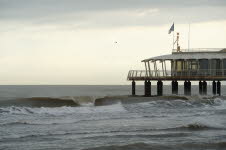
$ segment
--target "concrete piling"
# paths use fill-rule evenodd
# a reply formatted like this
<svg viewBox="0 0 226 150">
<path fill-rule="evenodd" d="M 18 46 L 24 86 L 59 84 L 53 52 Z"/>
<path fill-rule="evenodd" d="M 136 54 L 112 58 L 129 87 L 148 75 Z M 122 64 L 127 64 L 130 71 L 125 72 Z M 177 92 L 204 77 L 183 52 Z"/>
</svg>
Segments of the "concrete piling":
<svg viewBox="0 0 226 150">
<path fill-rule="evenodd" d="M 173 80 L 171 84 L 172 88 L 171 86 L 172 90 L 172 94 L 176 93 L 175 92 L 175 81 Z"/>
<path fill-rule="evenodd" d="M 202 95 L 203 95 L 203 82 L 201 81 L 199 81 L 199 94 Z"/>
<path fill-rule="evenodd" d="M 172 89 L 172 94 L 175 94 L 175 81 L 173 79 L 171 84 L 172 88 L 171 86 Z"/>
<path fill-rule="evenodd" d="M 146 80 L 144 83 L 144 91 L 145 89 L 144 95 L 147 97 L 151 96 L 151 82 Z"/>
<path fill-rule="evenodd" d="M 163 83 L 160 79 L 157 83 L 157 94 L 158 96 L 162 96 L 163 94 Z"/>
<path fill-rule="evenodd" d="M 178 95 L 178 83 L 179 82 L 175 81 L 175 94 Z"/>
<path fill-rule="evenodd" d="M 184 84 L 184 94 L 187 95 L 191 95 L 191 82 L 189 81 L 185 81 Z"/>
<path fill-rule="evenodd" d="M 147 93 L 148 91 L 148 96 L 151 96 L 151 83 L 152 82 L 148 81 L 148 86 Z"/>
<path fill-rule="evenodd" d="M 148 83 L 147 80 L 145 80 L 144 85 L 144 96 L 147 96 L 148 87 Z"/>
<path fill-rule="evenodd" d="M 207 82 L 205 81 L 203 81 L 203 93 L 202 91 L 203 95 L 207 95 Z"/>
<path fill-rule="evenodd" d="M 191 95 L 191 81 L 188 81 L 187 83 L 187 87 L 188 91 L 187 90 L 187 95 Z"/>
<path fill-rule="evenodd" d="M 184 95 L 187 95 L 187 81 L 185 79 L 184 84 Z"/>
<path fill-rule="evenodd" d="M 135 96 L 136 94 L 136 84 L 134 80 L 132 82 L 132 95 Z"/>
<path fill-rule="evenodd" d="M 207 82 L 205 81 L 199 81 L 199 94 L 202 95 L 207 95 Z"/>
<path fill-rule="evenodd" d="M 212 84 L 212 91 L 213 95 L 216 95 L 216 81 L 213 81 Z"/>
<path fill-rule="evenodd" d="M 221 95 L 221 82 L 219 80 L 217 83 L 217 93 L 220 97 Z"/>
<path fill-rule="evenodd" d="M 176 94 L 177 96 L 178 92 L 178 82 L 175 80 L 173 80 L 172 83 L 172 94 Z"/>
</svg>

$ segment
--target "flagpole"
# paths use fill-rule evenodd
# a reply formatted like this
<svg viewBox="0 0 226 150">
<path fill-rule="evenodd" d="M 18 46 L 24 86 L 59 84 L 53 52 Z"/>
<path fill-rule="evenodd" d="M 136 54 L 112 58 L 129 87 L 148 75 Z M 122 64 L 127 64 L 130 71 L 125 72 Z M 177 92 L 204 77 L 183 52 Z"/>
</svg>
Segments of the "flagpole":
<svg viewBox="0 0 226 150">
<path fill-rule="evenodd" d="M 190 24 L 189 22 L 189 26 L 188 39 L 188 52 L 190 49 Z"/>
<path fill-rule="evenodd" d="M 173 51 L 174 49 L 174 29 L 173 31 Z"/>
</svg>

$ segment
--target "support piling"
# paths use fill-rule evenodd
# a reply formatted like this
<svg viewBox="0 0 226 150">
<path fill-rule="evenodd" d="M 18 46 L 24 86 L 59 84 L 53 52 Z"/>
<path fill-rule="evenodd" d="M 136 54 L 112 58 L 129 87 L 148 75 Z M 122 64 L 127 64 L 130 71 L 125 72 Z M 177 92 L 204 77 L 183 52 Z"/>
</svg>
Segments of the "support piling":
<svg viewBox="0 0 226 150">
<path fill-rule="evenodd" d="M 144 85 L 144 96 L 147 96 L 148 94 L 148 82 L 149 81 L 145 80 Z"/>
<path fill-rule="evenodd" d="M 132 95 L 135 96 L 136 94 L 136 84 L 134 80 L 132 82 Z"/>
<path fill-rule="evenodd" d="M 185 79 L 184 84 L 184 95 L 187 95 L 187 81 Z"/>
<path fill-rule="evenodd" d="M 189 81 L 187 82 L 188 90 L 187 94 L 190 95 L 191 95 L 191 81 Z"/>
<path fill-rule="evenodd" d="M 157 83 L 157 94 L 158 96 L 162 96 L 163 94 L 163 83 L 160 79 Z"/>
<path fill-rule="evenodd" d="M 203 95 L 207 95 L 207 82 L 205 81 L 203 81 L 203 93 L 202 91 Z"/>
<path fill-rule="evenodd" d="M 219 80 L 217 83 L 217 93 L 220 97 L 221 95 L 221 82 Z"/>
<path fill-rule="evenodd" d="M 203 82 L 201 81 L 199 81 L 199 94 L 202 95 L 203 95 Z"/>
<path fill-rule="evenodd" d="M 172 94 L 175 94 L 176 88 L 176 84 L 174 80 L 173 79 L 171 85 L 172 85 L 171 89 L 172 87 Z"/>
<path fill-rule="evenodd" d="M 175 81 L 175 94 L 178 95 L 178 81 Z"/>
<path fill-rule="evenodd" d="M 148 81 L 148 86 L 147 93 L 148 91 L 148 96 L 151 96 L 151 83 L 152 82 Z"/>
<path fill-rule="evenodd" d="M 213 81 L 212 84 L 212 91 L 213 95 L 216 95 L 216 81 Z"/>
</svg>

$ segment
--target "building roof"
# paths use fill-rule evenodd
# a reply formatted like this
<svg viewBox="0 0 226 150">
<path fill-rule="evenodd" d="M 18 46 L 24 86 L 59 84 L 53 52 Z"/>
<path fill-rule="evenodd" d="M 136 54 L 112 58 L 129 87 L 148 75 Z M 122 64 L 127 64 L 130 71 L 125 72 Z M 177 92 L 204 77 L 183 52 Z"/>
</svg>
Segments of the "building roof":
<svg viewBox="0 0 226 150">
<path fill-rule="evenodd" d="M 149 58 L 147 59 L 142 60 L 142 62 L 153 61 L 158 60 L 162 61 L 160 60 L 189 60 L 206 59 L 226 59 L 226 52 L 222 51 L 217 51 L 219 52 L 175 52 L 171 54 L 158 56 Z"/>
</svg>

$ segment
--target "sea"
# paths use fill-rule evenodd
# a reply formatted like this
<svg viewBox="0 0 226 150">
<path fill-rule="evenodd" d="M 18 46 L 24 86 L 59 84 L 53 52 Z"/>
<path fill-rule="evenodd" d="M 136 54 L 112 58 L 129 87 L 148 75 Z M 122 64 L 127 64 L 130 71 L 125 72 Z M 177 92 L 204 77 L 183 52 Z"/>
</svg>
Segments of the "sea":
<svg viewBox="0 0 226 150">
<path fill-rule="evenodd" d="M 179 86 L 179 96 L 172 95 L 170 85 L 165 85 L 163 90 L 164 96 L 143 97 L 144 86 L 140 85 L 136 86 L 137 97 L 130 96 L 131 92 L 131 85 L 0 85 L 0 150 L 41 150 L 50 149 L 95 150 L 204 150 L 226 150 L 226 86 L 222 86 L 222 96 L 213 96 L 212 93 L 211 85 L 208 85 L 208 95 L 204 96 L 198 95 L 198 85 L 192 85 L 192 96 L 183 96 L 183 86 Z M 156 95 L 156 86 L 152 85 L 152 95 Z"/>
</svg>

